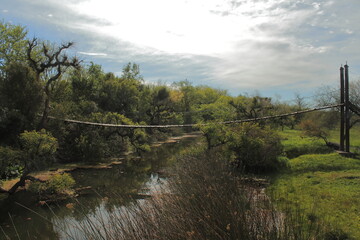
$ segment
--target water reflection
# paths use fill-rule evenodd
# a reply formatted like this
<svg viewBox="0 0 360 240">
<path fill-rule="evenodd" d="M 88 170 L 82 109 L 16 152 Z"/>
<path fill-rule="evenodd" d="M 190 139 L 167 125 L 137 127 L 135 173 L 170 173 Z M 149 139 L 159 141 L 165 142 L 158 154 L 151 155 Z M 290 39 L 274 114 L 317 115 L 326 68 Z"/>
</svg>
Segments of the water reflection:
<svg viewBox="0 0 360 240">
<path fill-rule="evenodd" d="M 152 151 L 146 154 L 141 158 L 129 158 L 120 165 L 115 165 L 110 169 L 95 169 L 77 170 L 71 173 L 77 184 L 76 188 L 90 186 L 91 188 L 83 191 L 81 195 L 75 199 L 70 199 L 57 204 L 41 206 L 37 203 L 37 198 L 29 193 L 25 192 L 19 192 L 8 198 L 0 201 L 0 239 L 7 239 L 6 235 L 11 239 L 17 238 L 24 239 L 71 239 L 69 233 L 73 236 L 79 233 L 78 223 L 85 222 L 90 219 L 94 221 L 101 216 L 102 221 L 107 221 L 106 219 L 121 215 L 121 212 L 126 211 L 130 208 L 135 199 L 141 199 L 155 191 L 157 191 L 157 187 L 167 181 L 164 177 L 158 174 L 164 168 L 169 165 L 172 156 L 195 141 L 194 138 L 185 138 L 175 143 L 168 143 L 152 149 Z M 81 239 L 79 235 L 77 239 Z"/>
</svg>

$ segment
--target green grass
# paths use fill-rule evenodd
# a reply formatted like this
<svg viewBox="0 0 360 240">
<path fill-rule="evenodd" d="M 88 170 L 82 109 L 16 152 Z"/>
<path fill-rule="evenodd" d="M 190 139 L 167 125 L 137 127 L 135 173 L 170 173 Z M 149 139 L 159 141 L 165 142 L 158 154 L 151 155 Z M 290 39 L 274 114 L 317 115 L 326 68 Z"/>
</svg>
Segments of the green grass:
<svg viewBox="0 0 360 240">
<path fill-rule="evenodd" d="M 279 131 L 279 133 L 282 139 L 282 143 L 284 147 L 284 150 L 286 157 L 291 158 L 289 159 L 294 158 L 304 154 L 319 153 L 330 153 L 332 150 L 326 146 L 324 141 L 320 139 L 308 137 L 301 136 L 301 131 L 297 130 L 285 130 L 283 131 Z"/>
<path fill-rule="evenodd" d="M 360 239 L 360 160 L 356 159 L 343 157 L 336 153 L 318 154 L 326 149 L 320 148 L 321 144 L 324 145 L 323 141 L 307 138 L 300 138 L 299 131 L 290 130 L 280 133 L 284 138 L 283 142 L 285 150 L 299 156 L 289 160 L 289 169 L 276 177 L 269 190 L 275 202 L 280 208 L 289 205 L 293 206 L 294 211 L 299 208 L 311 219 L 315 219 L 327 222 L 329 225 L 329 231 L 343 231 L 354 239 Z M 352 147 L 355 148 L 360 145 L 360 140 L 359 135 L 352 133 Z M 330 141 L 339 142 L 335 140 L 335 130 L 330 135 Z M 300 151 L 308 146 L 303 152 Z M 316 154 L 307 154 L 309 153 L 318 153 Z"/>
<path fill-rule="evenodd" d="M 350 131 L 350 151 L 358 153 L 360 152 L 360 126 L 354 126 Z M 330 142 L 334 142 L 338 143 L 340 142 L 339 138 L 340 134 L 340 130 L 338 129 L 328 130 L 329 135 L 328 139 Z"/>
</svg>

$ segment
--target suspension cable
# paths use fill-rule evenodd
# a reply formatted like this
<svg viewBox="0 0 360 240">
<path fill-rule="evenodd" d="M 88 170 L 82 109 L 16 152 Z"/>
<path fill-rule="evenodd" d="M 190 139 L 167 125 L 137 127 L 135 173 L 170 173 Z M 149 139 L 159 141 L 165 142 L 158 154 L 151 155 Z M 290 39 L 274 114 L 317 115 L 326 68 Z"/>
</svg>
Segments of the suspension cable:
<svg viewBox="0 0 360 240">
<path fill-rule="evenodd" d="M 206 126 L 214 124 L 225 125 L 232 124 L 236 124 L 248 122 L 253 122 L 278 118 L 283 118 L 285 117 L 298 115 L 311 112 L 322 110 L 339 107 L 344 104 L 335 104 L 337 105 L 332 105 L 319 107 L 300 111 L 283 114 L 269 116 L 253 118 L 240 120 L 226 121 L 208 123 L 190 124 L 185 124 L 163 125 L 132 125 L 116 124 L 102 123 L 83 121 L 69 119 L 65 119 L 49 116 L 49 119 L 59 120 L 65 122 L 85 125 L 96 126 L 106 127 L 119 128 L 174 128 L 193 127 Z"/>
</svg>

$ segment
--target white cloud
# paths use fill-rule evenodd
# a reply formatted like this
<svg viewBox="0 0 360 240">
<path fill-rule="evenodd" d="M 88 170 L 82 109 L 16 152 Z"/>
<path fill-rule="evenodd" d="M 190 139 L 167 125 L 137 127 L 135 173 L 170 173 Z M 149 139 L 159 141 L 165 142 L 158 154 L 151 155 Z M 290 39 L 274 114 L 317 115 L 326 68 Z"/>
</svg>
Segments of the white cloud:
<svg viewBox="0 0 360 240">
<path fill-rule="evenodd" d="M 81 51 L 77 53 L 90 56 L 106 56 L 109 54 L 104 53 L 100 53 L 88 52 L 81 52 Z"/>
<path fill-rule="evenodd" d="M 60 26 L 71 38 L 77 36 L 78 52 L 97 62 L 95 56 L 110 71 L 119 71 L 119 65 L 131 61 L 139 63 L 144 69 L 143 77 L 154 81 L 161 79 L 170 81 L 187 79 L 197 81 L 202 84 L 210 84 L 228 89 L 235 93 L 250 89 L 289 88 L 312 88 L 328 82 L 330 78 L 336 79 L 338 66 L 346 59 L 355 63 L 352 67 L 359 69 L 354 71 L 360 72 L 360 49 L 358 42 L 360 27 L 360 17 L 353 12 L 360 9 L 359 0 L 338 1 L 328 0 L 252 0 L 198 0 L 194 1 L 176 0 L 124 0 L 120 1 L 110 0 L 65 0 L 60 3 L 54 0 L 47 1 L 33 0 L 30 5 L 34 6 L 27 14 L 32 17 L 43 16 L 37 12 L 50 12 L 54 16 L 46 19 L 45 23 Z M 44 18 L 38 21 L 43 23 Z"/>
</svg>

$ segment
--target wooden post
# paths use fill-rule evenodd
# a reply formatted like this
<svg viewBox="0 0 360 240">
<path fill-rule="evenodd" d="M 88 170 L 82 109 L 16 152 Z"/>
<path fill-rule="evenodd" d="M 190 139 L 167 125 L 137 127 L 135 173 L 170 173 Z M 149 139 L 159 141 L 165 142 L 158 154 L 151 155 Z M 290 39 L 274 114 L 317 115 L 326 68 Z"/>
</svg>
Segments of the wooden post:
<svg viewBox="0 0 360 240">
<path fill-rule="evenodd" d="M 345 101 L 344 96 L 344 69 L 341 65 L 340 72 L 340 103 L 342 104 L 341 109 L 341 118 L 340 135 L 340 151 L 344 151 L 344 147 L 345 129 L 345 124 L 344 113 L 345 109 L 344 104 Z"/>
<path fill-rule="evenodd" d="M 350 108 L 349 99 L 349 79 L 348 68 L 349 66 L 347 64 L 343 67 L 345 67 L 345 83 L 344 85 L 345 89 L 344 94 L 345 92 L 345 150 L 346 152 L 350 152 L 350 111 L 349 106 Z"/>
</svg>

